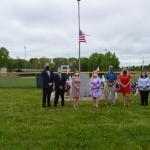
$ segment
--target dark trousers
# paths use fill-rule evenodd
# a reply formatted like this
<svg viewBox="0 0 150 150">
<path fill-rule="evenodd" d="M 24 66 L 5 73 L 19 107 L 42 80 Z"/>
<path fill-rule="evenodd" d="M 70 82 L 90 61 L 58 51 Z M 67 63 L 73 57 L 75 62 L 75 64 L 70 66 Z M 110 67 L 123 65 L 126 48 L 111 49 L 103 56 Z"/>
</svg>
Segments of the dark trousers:
<svg viewBox="0 0 150 150">
<path fill-rule="evenodd" d="M 56 108 L 58 104 L 58 100 L 60 96 L 61 98 L 61 104 L 63 107 L 65 103 L 64 100 L 64 92 L 65 94 L 64 90 L 55 90 L 55 97 L 54 101 L 54 105 Z"/>
<path fill-rule="evenodd" d="M 141 101 L 141 105 L 144 106 L 148 106 L 148 101 L 149 91 L 140 91 Z"/>
<path fill-rule="evenodd" d="M 51 106 L 50 101 L 52 90 L 51 88 L 43 88 L 43 92 L 42 105 L 44 107 L 46 107 L 46 104 L 47 102 L 47 106 L 50 107 Z"/>
</svg>

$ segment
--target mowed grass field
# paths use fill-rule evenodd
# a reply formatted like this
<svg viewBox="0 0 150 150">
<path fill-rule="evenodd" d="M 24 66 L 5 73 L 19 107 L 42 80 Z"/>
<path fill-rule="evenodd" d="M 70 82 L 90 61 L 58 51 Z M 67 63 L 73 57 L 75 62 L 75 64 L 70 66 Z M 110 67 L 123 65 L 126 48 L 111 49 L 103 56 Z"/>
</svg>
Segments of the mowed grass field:
<svg viewBox="0 0 150 150">
<path fill-rule="evenodd" d="M 41 105 L 41 90 L 34 88 L 1 88 L 0 91 L 0 150 L 150 150 L 150 107 L 146 108 L 141 108 L 140 103 L 139 96 L 136 97 L 133 95 L 130 96 L 130 107 L 124 107 L 120 95 L 118 100 L 115 106 L 112 106 L 110 102 L 106 107 L 103 101 L 101 103 L 101 107 L 97 109 L 93 107 L 92 101 L 80 101 L 80 107 L 76 112 L 72 108 L 72 101 L 67 101 L 64 110 L 59 106 L 56 110 L 53 106 L 49 109 L 42 110 Z"/>
<path fill-rule="evenodd" d="M 34 77 L 21 77 L 11 76 L 7 76 L 5 77 L 0 77 L 0 88 L 7 88 L 5 87 L 10 88 L 10 87 L 13 88 L 19 88 L 17 87 L 21 88 L 25 88 L 30 87 L 34 88 L 32 87 L 37 87 L 36 82 L 36 78 Z"/>
</svg>

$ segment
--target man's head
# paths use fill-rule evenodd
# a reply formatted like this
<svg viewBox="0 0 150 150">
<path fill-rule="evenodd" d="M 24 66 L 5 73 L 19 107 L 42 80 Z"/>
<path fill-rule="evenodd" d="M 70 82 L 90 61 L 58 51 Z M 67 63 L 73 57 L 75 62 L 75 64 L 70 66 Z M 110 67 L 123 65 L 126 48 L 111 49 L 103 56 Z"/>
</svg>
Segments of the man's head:
<svg viewBox="0 0 150 150">
<path fill-rule="evenodd" d="M 147 73 L 143 71 L 141 74 L 141 78 L 147 78 Z"/>
<path fill-rule="evenodd" d="M 45 70 L 49 70 L 49 63 L 45 63 L 44 68 L 45 66 Z"/>
<path fill-rule="evenodd" d="M 109 72 L 113 72 L 113 66 L 109 66 Z"/>
<path fill-rule="evenodd" d="M 58 74 L 61 74 L 63 72 L 60 70 L 58 70 Z"/>
</svg>

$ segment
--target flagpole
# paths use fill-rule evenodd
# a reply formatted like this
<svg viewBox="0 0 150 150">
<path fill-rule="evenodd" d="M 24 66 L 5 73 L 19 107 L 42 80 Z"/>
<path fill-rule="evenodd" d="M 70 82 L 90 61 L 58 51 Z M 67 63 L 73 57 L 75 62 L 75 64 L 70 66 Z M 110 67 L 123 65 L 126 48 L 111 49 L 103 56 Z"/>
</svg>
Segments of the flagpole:
<svg viewBox="0 0 150 150">
<path fill-rule="evenodd" d="M 144 60 L 143 58 L 142 65 L 142 73 L 144 70 Z"/>
<path fill-rule="evenodd" d="M 26 46 L 24 46 L 25 56 L 25 72 L 26 70 L 26 48 L 27 50 Z"/>
<path fill-rule="evenodd" d="M 78 35 L 79 49 L 79 54 L 78 58 L 79 56 L 78 60 L 79 58 L 78 62 L 79 60 L 78 65 L 78 69 L 80 73 L 81 69 L 81 65 L 80 61 L 81 51 L 81 47 L 79 37 L 79 35 Z M 80 35 L 80 0 L 76 0 L 78 1 L 78 25 L 79 33 Z"/>
<path fill-rule="evenodd" d="M 106 70 L 107 72 L 109 67 L 108 60 L 108 53 L 107 55 L 108 50 L 106 49 L 105 49 L 106 61 Z"/>
</svg>

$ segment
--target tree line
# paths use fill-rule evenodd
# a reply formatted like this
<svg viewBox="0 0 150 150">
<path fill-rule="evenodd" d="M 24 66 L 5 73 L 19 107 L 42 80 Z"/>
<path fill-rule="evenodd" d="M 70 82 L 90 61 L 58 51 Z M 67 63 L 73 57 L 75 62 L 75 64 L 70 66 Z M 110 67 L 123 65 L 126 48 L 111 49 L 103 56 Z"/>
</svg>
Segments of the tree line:
<svg viewBox="0 0 150 150">
<path fill-rule="evenodd" d="M 55 71 L 56 71 L 59 66 L 63 64 L 65 65 L 69 65 L 71 70 L 77 70 L 78 68 L 78 58 L 73 57 L 69 58 L 62 57 L 56 58 L 44 58 L 46 57 L 38 58 L 31 58 L 28 60 L 22 59 L 18 57 L 16 59 L 9 56 L 9 52 L 6 48 L 2 47 L 0 49 L 0 68 L 3 67 L 7 67 L 9 71 L 12 71 L 24 69 L 42 69 L 45 63 L 48 62 L 49 62 L 50 66 L 51 69 Z M 109 51 L 108 52 L 104 54 L 100 53 L 94 53 L 92 54 L 88 57 L 81 57 L 81 71 L 92 71 L 96 69 L 99 65 L 100 70 L 102 71 L 106 71 L 108 68 L 108 66 L 113 66 L 115 70 L 119 70 L 119 63 L 120 65 L 119 59 L 116 55 L 116 54 Z M 140 66 L 135 66 L 131 67 L 130 65 L 131 69 L 138 70 L 142 69 L 141 68 Z M 150 65 L 148 65 L 147 68 L 150 68 Z"/>
</svg>

